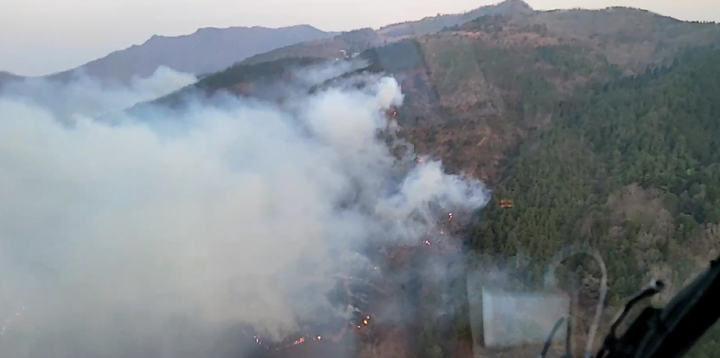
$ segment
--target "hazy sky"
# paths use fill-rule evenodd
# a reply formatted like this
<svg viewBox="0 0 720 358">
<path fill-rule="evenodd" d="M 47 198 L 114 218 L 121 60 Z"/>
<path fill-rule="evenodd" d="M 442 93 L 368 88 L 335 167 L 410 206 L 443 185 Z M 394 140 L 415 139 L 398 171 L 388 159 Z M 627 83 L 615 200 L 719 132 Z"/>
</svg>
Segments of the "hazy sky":
<svg viewBox="0 0 720 358">
<path fill-rule="evenodd" d="M 40 75 L 72 68 L 120 49 L 142 43 L 154 34 L 171 36 L 191 33 L 201 27 L 257 26 L 277 27 L 299 24 L 309 24 L 324 30 L 348 30 L 361 27 L 379 27 L 387 24 L 447 13 L 455 13 L 498 2 L 497 0 L 371 0 L 359 1 L 337 0 L 88 0 L 0 0 L 0 70 L 26 75 Z M 638 7 L 685 20 L 720 21 L 720 1 L 714 0 L 526 0 L 534 9 L 581 8 L 598 8 L 610 6 L 625 6 Z"/>
</svg>

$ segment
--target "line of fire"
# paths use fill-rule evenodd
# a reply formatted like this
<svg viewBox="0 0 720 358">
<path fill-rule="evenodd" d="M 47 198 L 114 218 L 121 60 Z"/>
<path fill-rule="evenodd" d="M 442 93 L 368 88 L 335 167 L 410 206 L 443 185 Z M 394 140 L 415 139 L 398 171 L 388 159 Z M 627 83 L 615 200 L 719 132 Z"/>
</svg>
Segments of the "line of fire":
<svg viewBox="0 0 720 358">
<path fill-rule="evenodd" d="M 533 353 L 534 345 L 541 344 L 559 317 L 566 317 L 576 309 L 577 291 L 573 297 L 562 291 L 526 293 L 505 291 L 488 281 L 485 273 L 469 272 L 465 266 L 461 235 L 472 213 L 463 213 L 437 205 L 431 207 L 432 214 L 437 220 L 434 232 L 418 238 L 416 244 L 388 246 L 379 242 L 369 246 L 363 254 L 374 263 L 371 272 L 357 273 L 353 276 L 338 277 L 337 288 L 329 299 L 339 305 L 345 305 L 351 314 L 348 320 L 337 319 L 327 322 L 306 324 L 304 331 L 282 343 L 266 344 L 257 334 L 246 337 L 261 348 L 256 357 L 268 358 L 295 357 L 414 357 L 443 356 L 468 357 L 488 349 L 505 349 L 509 347 L 526 347 Z M 434 331 L 449 337 L 456 333 L 457 322 L 467 322 L 469 346 L 435 346 L 439 351 L 429 352 L 417 341 L 429 324 Z M 554 340 L 563 341 L 572 328 L 564 324 Z M 512 209 L 512 199 L 500 199 L 499 206 L 503 209 Z M 398 114 L 396 108 L 385 111 L 386 119 L 393 120 Z M 431 275 L 439 270 L 445 270 L 442 279 Z M 418 156 L 416 163 L 421 164 L 427 159 Z M 544 307 L 540 312 L 535 307 Z"/>
<path fill-rule="evenodd" d="M 359 347 L 376 347 L 382 341 L 397 337 L 397 346 L 412 346 L 413 336 L 419 333 L 426 317 L 421 316 L 418 298 L 423 294 L 421 281 L 426 280 L 415 268 L 424 266 L 426 262 L 455 262 L 461 251 L 460 243 L 452 238 L 460 229 L 457 218 L 460 214 L 438 204 L 430 205 L 430 211 L 436 220 L 433 226 L 437 232 L 429 232 L 412 244 L 389 246 L 380 240 L 369 245 L 362 254 L 371 260 L 373 265 L 368 272 L 353 272 L 353 276 L 338 273 L 336 288 L 327 298 L 339 307 L 344 306 L 349 313 L 349 319 L 328 318 L 320 322 L 305 322 L 297 334 L 282 342 L 270 343 L 250 329 L 244 329 L 242 340 L 253 343 L 257 348 L 250 356 L 259 358 L 357 356 Z M 437 312 L 446 323 L 454 320 L 454 312 Z M 396 108 L 392 107 L 384 113 L 387 120 L 393 120 L 398 114 Z M 424 158 L 417 158 L 416 163 L 423 163 Z M 443 261 L 442 257 L 451 257 Z M 408 340 L 404 345 L 402 339 Z"/>
</svg>

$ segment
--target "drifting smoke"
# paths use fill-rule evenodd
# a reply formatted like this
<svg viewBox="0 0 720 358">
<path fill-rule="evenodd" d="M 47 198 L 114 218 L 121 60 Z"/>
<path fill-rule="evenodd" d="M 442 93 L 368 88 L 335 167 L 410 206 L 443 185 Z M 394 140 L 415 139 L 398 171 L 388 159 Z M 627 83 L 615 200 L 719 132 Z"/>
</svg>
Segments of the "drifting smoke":
<svg viewBox="0 0 720 358">
<path fill-rule="evenodd" d="M 66 122 L 75 120 L 79 116 L 95 116 L 122 110 L 138 103 L 155 99 L 173 92 L 181 88 L 195 83 L 197 79 L 194 75 L 176 72 L 169 68 L 163 66 L 158 68 L 150 78 L 133 78 L 129 87 L 120 84 L 104 83 L 92 77 L 79 73 L 68 83 L 64 83 L 40 78 L 31 78 L 21 81 L 11 82 L 4 86 L 0 94 L 3 98 L 27 102 L 33 106 L 46 108 L 58 119 Z"/>
<path fill-rule="evenodd" d="M 309 86 L 320 84 L 348 73 L 367 67 L 369 63 L 363 60 L 357 60 L 353 61 L 337 61 L 333 63 L 324 63 L 307 67 L 295 72 L 295 77 L 298 84 Z"/>
<path fill-rule="evenodd" d="M 206 356 L 211 343 L 201 343 L 200 333 L 240 324 L 252 326 L 268 337 L 279 340 L 298 329 L 298 322 L 341 313 L 348 307 L 336 307 L 326 299 L 338 273 L 351 274 L 369 264 L 359 252 L 371 240 L 419 244 L 422 233 L 434 230 L 429 203 L 467 209 L 479 208 L 486 203 L 486 191 L 479 181 L 443 174 L 440 163 L 428 161 L 415 165 L 412 158 L 394 158 L 379 134 L 390 129 L 383 112 L 391 105 L 400 105 L 403 97 L 393 78 L 379 78 L 363 89 L 330 89 L 300 98 L 282 108 L 269 103 L 245 102 L 238 99 L 222 105 L 192 105 L 161 130 L 151 123 L 168 122 L 167 111 L 147 111 L 111 126 L 87 117 L 165 93 L 168 88 L 151 84 L 160 77 L 172 78 L 176 89 L 192 81 L 192 77 L 161 70 L 150 80 L 136 82 L 134 88 L 105 91 L 87 79 L 64 86 L 36 82 L 0 98 L 0 237 L 0 319 L 24 308 L 25 321 L 18 319 L 0 338 L 0 347 L 30 347 L 34 357 L 86 357 L 144 356 L 176 358 Z M 69 127 L 64 121 L 68 118 L 82 118 Z"/>
</svg>

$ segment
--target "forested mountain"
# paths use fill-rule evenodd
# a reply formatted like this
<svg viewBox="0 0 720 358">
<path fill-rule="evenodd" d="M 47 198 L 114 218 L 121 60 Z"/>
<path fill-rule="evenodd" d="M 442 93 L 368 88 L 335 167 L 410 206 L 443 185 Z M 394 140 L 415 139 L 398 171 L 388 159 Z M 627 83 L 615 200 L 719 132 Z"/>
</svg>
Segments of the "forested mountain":
<svg viewBox="0 0 720 358">
<path fill-rule="evenodd" d="M 511 198 L 515 206 L 508 210 L 500 209 L 496 201 L 488 208 L 466 244 L 474 250 L 509 256 L 521 251 L 530 256 L 532 281 L 539 282 L 548 259 L 561 248 L 571 243 L 586 242 L 601 250 L 609 271 L 610 305 L 618 305 L 651 278 L 663 279 L 669 286 L 668 292 L 675 292 L 699 269 L 717 255 L 720 247 L 720 106 L 717 99 L 720 94 L 720 50 L 714 47 L 684 51 L 669 67 L 654 68 L 640 75 L 593 86 L 587 92 L 556 104 L 557 121 L 527 138 L 512 157 L 507 158 L 507 169 L 495 189 L 494 199 Z M 693 357 L 710 357 L 717 353 L 720 335 L 714 332 L 693 353 Z"/>
<path fill-rule="evenodd" d="M 540 287 L 545 268 L 554 254 L 567 245 L 583 243 L 599 249 L 608 267 L 610 292 L 604 321 L 611 319 L 619 305 L 652 277 L 664 280 L 669 287 L 654 303 L 663 303 L 720 252 L 720 94 L 720 25 L 684 22 L 631 8 L 536 12 L 514 0 L 496 8 L 505 10 L 459 23 L 447 23 L 435 31 L 405 33 L 361 31 L 330 40 L 295 45 L 260 55 L 203 79 L 193 88 L 211 93 L 224 90 L 240 96 L 254 96 L 268 79 L 291 76 L 291 69 L 316 64 L 333 57 L 346 45 L 369 63 L 365 70 L 386 73 L 398 79 L 406 98 L 397 115 L 403 137 L 413 143 L 417 152 L 442 159 L 448 170 L 468 173 L 487 181 L 494 198 L 469 227 L 456 229 L 463 236 L 466 258 L 480 256 L 501 261 L 521 256 L 518 281 Z M 463 270 L 473 270 L 470 258 L 441 285 L 416 277 L 413 293 L 419 320 L 397 335 L 415 344 L 398 352 L 396 336 L 389 334 L 364 352 L 373 357 L 472 357 Z M 570 262 L 583 287 L 575 353 L 579 356 L 597 295 L 598 268 L 586 259 Z M 720 328 L 715 328 L 689 356 L 714 357 L 720 348 Z M 448 294 L 456 300 L 453 314 L 439 318 L 429 313 Z M 489 357 L 535 356 L 537 350 L 477 351 L 473 354 Z M 411 252 L 405 264 L 407 270 L 422 267 L 425 253 Z M 500 209 L 499 200 L 512 199 L 513 208 Z"/>
</svg>

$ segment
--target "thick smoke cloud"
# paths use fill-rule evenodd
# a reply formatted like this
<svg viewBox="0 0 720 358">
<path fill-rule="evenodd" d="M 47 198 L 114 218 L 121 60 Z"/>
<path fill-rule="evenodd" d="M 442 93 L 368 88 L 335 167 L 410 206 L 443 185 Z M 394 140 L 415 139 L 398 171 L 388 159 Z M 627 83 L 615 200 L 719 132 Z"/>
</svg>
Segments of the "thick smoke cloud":
<svg viewBox="0 0 720 358">
<path fill-rule="evenodd" d="M 363 89 L 331 89 L 300 97 L 282 106 L 236 99 L 219 105 L 192 105 L 181 113 L 147 110 L 112 126 L 91 118 L 166 92 L 167 79 L 177 88 L 192 82 L 193 78 L 161 69 L 152 80 L 136 82 L 134 88 L 103 90 L 88 79 L 66 85 L 35 83 L 9 90 L 0 99 L 0 237 L 0 320 L 21 311 L 0 337 L 0 346 L 13 347 L 15 354 L 31 347 L 31 356 L 113 357 L 117 356 L 180 357 L 209 356 L 198 336 L 238 324 L 251 326 L 269 338 L 280 339 L 298 329 L 298 323 L 342 312 L 347 307 L 338 307 L 326 299 L 339 273 L 349 275 L 369 264 L 360 252 L 369 241 L 418 244 L 421 234 L 435 229 L 430 203 L 451 208 L 476 209 L 486 204 L 486 191 L 479 181 L 444 174 L 439 162 L 415 163 L 412 157 L 395 158 L 382 134 L 392 130 L 383 113 L 391 105 L 401 105 L 403 96 L 394 78 L 379 78 Z"/>
</svg>

